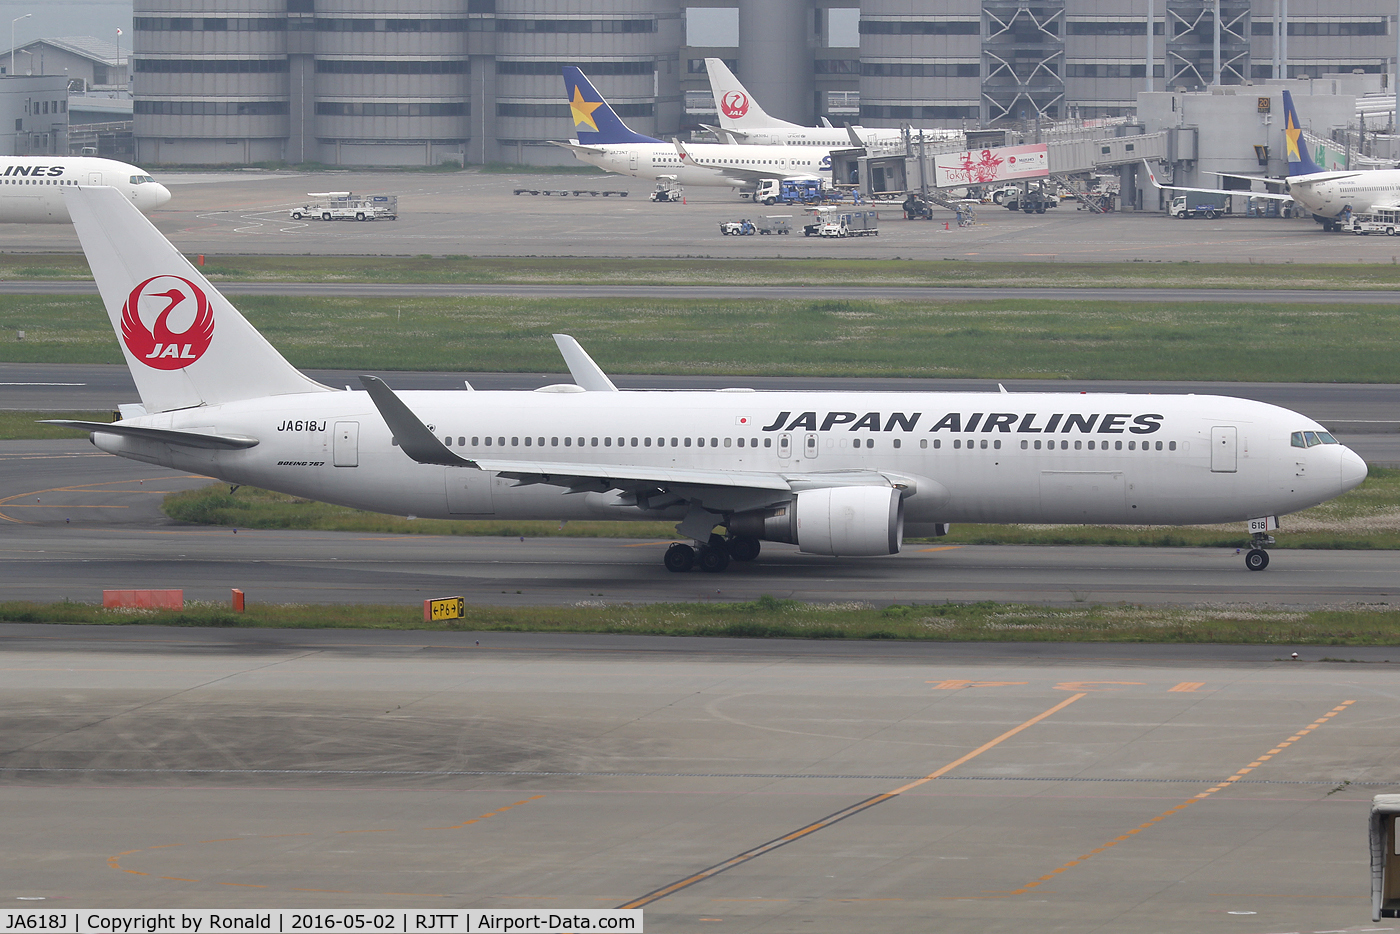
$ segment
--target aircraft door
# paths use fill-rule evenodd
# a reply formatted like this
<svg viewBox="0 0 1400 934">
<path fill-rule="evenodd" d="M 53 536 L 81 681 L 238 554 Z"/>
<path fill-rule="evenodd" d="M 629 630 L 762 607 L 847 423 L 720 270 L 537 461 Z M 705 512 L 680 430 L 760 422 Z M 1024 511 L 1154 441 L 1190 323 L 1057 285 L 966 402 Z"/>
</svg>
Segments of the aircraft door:
<svg viewBox="0 0 1400 934">
<path fill-rule="evenodd" d="M 629 154 L 629 170 L 633 172 L 637 171 L 638 167 L 638 152 L 634 147 Z"/>
<path fill-rule="evenodd" d="M 87 184 L 90 186 L 99 186 L 103 185 L 103 173 L 95 171 L 93 172 L 89 172 L 87 178 Z"/>
<path fill-rule="evenodd" d="M 818 456 L 820 445 L 820 439 L 818 434 L 814 433 L 807 433 L 804 437 L 804 450 L 805 456 L 809 459 L 814 459 Z"/>
<path fill-rule="evenodd" d="M 1237 428 L 1233 426 L 1216 426 L 1211 429 L 1211 442 L 1212 446 L 1211 463 L 1211 472 L 1237 472 Z"/>
<path fill-rule="evenodd" d="M 335 423 L 335 431 L 333 441 L 333 462 L 335 467 L 358 467 L 358 422 L 348 421 Z"/>
<path fill-rule="evenodd" d="M 782 459 L 788 459 L 791 455 L 791 433 L 781 433 L 778 437 L 778 456 Z"/>
</svg>

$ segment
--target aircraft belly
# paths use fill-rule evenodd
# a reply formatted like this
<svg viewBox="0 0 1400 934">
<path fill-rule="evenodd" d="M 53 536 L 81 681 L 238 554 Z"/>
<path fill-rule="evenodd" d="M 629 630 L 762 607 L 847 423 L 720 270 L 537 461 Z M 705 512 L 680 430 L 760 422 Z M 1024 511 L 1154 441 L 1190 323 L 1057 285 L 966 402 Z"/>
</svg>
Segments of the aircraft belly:
<svg viewBox="0 0 1400 934">
<path fill-rule="evenodd" d="M 46 195 L 14 195 L 7 192 L 5 197 L 0 199 L 0 222 L 17 223 L 36 223 L 67 222 L 69 218 L 65 206 Z"/>
</svg>

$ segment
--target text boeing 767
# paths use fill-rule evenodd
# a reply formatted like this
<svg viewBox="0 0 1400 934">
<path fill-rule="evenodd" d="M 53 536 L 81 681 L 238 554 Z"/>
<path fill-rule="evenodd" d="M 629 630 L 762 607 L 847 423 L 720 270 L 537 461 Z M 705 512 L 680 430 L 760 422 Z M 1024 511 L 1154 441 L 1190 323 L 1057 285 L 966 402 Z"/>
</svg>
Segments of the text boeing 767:
<svg viewBox="0 0 1400 934">
<path fill-rule="evenodd" d="M 89 432 L 96 446 L 113 454 L 314 499 L 391 514 L 446 518 L 676 520 L 681 539 L 665 555 L 668 569 L 722 571 L 732 560 L 753 560 L 763 541 L 791 542 L 807 553 L 848 557 L 896 554 L 905 535 L 938 535 L 951 523 L 1122 523 L 1160 525 L 1254 521 L 1247 567 L 1263 569 L 1273 518 L 1326 501 L 1362 483 L 1366 464 L 1311 419 L 1281 407 L 1222 396 L 1055 393 L 884 392 L 620 391 L 571 337 L 555 336 L 575 383 L 531 391 L 394 391 L 378 378 L 362 377 L 363 390 L 320 385 L 295 369 L 117 190 L 78 186 L 66 190 L 69 209 L 142 401 L 115 423 L 52 421 Z"/>
</svg>

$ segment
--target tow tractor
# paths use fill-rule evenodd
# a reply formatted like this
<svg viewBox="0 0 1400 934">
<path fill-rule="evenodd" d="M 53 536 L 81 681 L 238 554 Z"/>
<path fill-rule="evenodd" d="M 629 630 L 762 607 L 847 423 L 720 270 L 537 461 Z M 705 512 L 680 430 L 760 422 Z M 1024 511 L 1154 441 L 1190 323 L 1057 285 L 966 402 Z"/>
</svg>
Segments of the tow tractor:
<svg viewBox="0 0 1400 934">
<path fill-rule="evenodd" d="M 302 219 L 371 221 L 378 219 L 397 220 L 397 196 L 380 194 L 370 195 L 360 195 L 348 192 L 307 193 L 314 201 L 306 202 L 291 209 L 288 213 L 293 221 Z"/>
<path fill-rule="evenodd" d="M 742 219 L 737 221 L 730 221 L 720 222 L 720 230 L 723 236 L 749 236 L 754 235 L 757 231 L 756 226 L 748 219 Z"/>
</svg>

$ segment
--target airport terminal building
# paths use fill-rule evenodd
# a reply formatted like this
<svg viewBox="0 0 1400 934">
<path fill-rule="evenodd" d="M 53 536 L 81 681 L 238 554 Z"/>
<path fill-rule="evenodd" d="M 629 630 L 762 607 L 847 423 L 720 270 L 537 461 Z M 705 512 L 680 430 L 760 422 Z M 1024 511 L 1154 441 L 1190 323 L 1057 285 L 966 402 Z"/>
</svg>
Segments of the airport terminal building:
<svg viewBox="0 0 1400 934">
<path fill-rule="evenodd" d="M 432 165 L 443 161 L 569 164 L 573 157 L 547 143 L 574 135 L 559 70 L 565 64 L 579 64 L 635 130 L 665 138 L 714 120 L 704 58 L 724 58 L 770 113 L 800 123 L 967 127 L 1132 114 L 1150 65 L 1156 90 L 1198 89 L 1215 82 L 1214 0 L 1155 0 L 1150 50 L 1145 1 L 1130 0 L 870 0 L 841 4 L 820 0 L 706 0 L 706 7 L 657 0 L 135 0 L 132 82 L 137 161 L 148 164 L 212 164 L 275 161 L 357 165 Z M 1221 0 L 1220 84 L 1354 72 L 1394 74 L 1396 47 L 1394 1 Z M 1286 30 L 1275 16 L 1280 4 L 1287 13 Z"/>
</svg>

